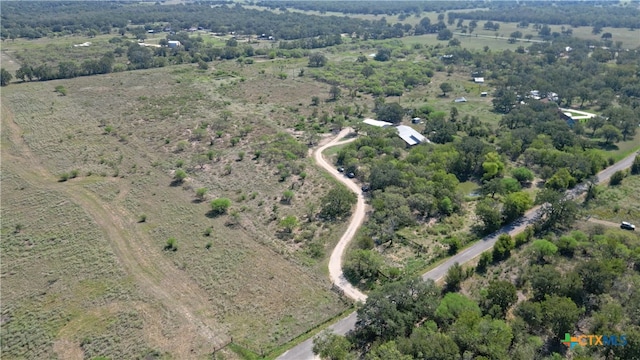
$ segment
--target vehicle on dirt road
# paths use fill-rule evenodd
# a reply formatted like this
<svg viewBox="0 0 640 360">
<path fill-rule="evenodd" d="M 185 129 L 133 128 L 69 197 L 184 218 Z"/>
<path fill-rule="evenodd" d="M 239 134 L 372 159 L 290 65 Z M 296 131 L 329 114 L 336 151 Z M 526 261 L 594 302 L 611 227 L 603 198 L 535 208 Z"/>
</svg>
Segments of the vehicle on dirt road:
<svg viewBox="0 0 640 360">
<path fill-rule="evenodd" d="M 628 222 L 623 221 L 620 226 L 621 229 L 629 230 L 634 231 L 636 226 Z"/>
</svg>

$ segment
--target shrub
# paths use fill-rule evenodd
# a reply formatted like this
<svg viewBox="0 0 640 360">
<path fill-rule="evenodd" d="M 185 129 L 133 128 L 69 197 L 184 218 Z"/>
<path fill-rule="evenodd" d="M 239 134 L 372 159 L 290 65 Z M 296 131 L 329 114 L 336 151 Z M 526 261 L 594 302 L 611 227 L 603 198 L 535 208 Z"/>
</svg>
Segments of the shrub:
<svg viewBox="0 0 640 360">
<path fill-rule="evenodd" d="M 206 195 L 207 191 L 207 189 L 203 187 L 204 188 L 198 188 L 196 191 L 196 198 L 199 200 L 203 200 L 205 195 Z"/>
<path fill-rule="evenodd" d="M 143 223 L 146 222 L 147 218 L 146 214 L 141 214 L 140 216 L 139 214 L 138 221 L 139 223 Z"/>
<path fill-rule="evenodd" d="M 187 175 L 185 171 L 181 169 L 177 169 L 179 170 L 176 170 L 174 175 L 174 179 L 177 183 L 181 183 L 182 182 L 186 179 Z"/>
<path fill-rule="evenodd" d="M 213 200 L 210 205 L 211 205 L 211 210 L 212 214 L 217 215 L 225 214 L 230 206 L 231 204 L 231 200 L 227 198 L 220 198 Z"/>
<path fill-rule="evenodd" d="M 68 180 L 70 176 L 68 173 L 62 173 L 59 177 L 59 182 L 64 182 Z"/>
<path fill-rule="evenodd" d="M 177 246 L 177 240 L 174 238 L 169 238 L 166 243 L 164 250 L 169 251 L 177 251 L 178 247 Z"/>
<path fill-rule="evenodd" d="M 204 234 L 204 235 L 208 237 L 209 236 L 211 235 L 212 231 L 212 227 L 209 227 L 205 229 Z"/>
<path fill-rule="evenodd" d="M 627 175 L 627 172 L 624 170 L 619 170 L 614 173 L 611 177 L 609 183 L 610 186 L 615 186 L 621 184 L 624 179 Z"/>
</svg>

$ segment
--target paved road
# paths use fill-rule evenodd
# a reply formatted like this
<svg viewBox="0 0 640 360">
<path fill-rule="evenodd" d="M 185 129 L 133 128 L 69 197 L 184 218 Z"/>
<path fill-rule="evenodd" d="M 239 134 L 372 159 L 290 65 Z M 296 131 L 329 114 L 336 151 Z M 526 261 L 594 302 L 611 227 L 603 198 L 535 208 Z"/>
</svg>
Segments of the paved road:
<svg viewBox="0 0 640 360">
<path fill-rule="evenodd" d="M 473 259 L 482 253 L 492 248 L 500 234 L 504 233 L 508 233 L 513 236 L 524 230 L 529 225 L 533 224 L 540 215 L 540 207 L 538 206 L 529 211 L 521 218 L 511 224 L 505 226 L 498 231 L 478 241 L 468 248 L 445 261 L 422 276 L 424 280 L 430 279 L 437 281 L 445 276 L 449 268 L 455 263 L 463 264 Z M 305 360 L 318 359 L 312 352 L 312 338 L 292 348 L 277 359 L 286 360 Z M 625 169 L 631 166 L 637 153 L 633 153 L 622 160 L 597 174 L 598 183 L 606 182 L 616 171 Z M 340 335 L 344 335 L 355 327 L 355 323 L 357 318 L 356 312 L 354 312 L 329 327 L 328 330 Z M 583 184 L 568 192 L 570 197 L 574 198 L 586 190 L 586 186 Z M 342 181 L 343 178 L 331 173 Z"/>
</svg>

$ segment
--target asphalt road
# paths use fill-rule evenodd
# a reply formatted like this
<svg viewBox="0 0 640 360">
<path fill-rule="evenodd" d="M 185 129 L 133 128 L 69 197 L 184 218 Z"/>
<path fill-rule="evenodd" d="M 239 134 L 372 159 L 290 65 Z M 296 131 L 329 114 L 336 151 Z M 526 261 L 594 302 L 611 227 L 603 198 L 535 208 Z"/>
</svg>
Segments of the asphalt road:
<svg viewBox="0 0 640 360">
<path fill-rule="evenodd" d="M 451 266 L 455 263 L 463 264 L 473 259 L 482 253 L 492 248 L 500 234 L 504 233 L 508 233 L 513 236 L 524 230 L 529 225 L 533 224 L 540 215 L 540 207 L 537 206 L 526 213 L 523 217 L 475 243 L 471 246 L 443 262 L 422 276 L 424 280 L 430 279 L 437 281 L 444 277 Z M 312 352 L 313 342 L 313 337 L 299 344 L 283 354 L 277 359 L 286 360 L 303 360 L 320 359 Z M 620 161 L 597 174 L 598 183 L 606 182 L 616 171 L 625 169 L 631 166 L 637 153 L 635 152 Z M 328 327 L 328 330 L 340 335 L 344 335 L 354 328 L 357 318 L 356 311 L 341 319 L 332 325 Z M 576 197 L 586 190 L 586 185 L 581 185 L 568 192 L 571 197 Z"/>
</svg>

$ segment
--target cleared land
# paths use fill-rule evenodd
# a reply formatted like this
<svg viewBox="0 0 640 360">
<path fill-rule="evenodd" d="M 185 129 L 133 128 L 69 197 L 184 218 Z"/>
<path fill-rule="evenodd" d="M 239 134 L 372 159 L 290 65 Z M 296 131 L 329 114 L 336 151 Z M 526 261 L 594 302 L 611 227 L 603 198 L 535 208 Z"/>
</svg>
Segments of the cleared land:
<svg viewBox="0 0 640 360">
<path fill-rule="evenodd" d="M 268 351 L 344 310 L 347 306 L 331 289 L 321 260 L 343 225 L 300 221 L 301 225 L 293 234 L 282 233 L 278 220 L 292 213 L 302 221 L 307 204 L 313 204 L 331 185 L 301 158 L 295 166 L 304 168 L 305 176 L 296 173 L 279 182 L 278 155 L 269 161 L 269 149 L 282 125 L 297 122 L 280 88 L 308 89 L 308 95 L 327 91 L 324 85 L 298 79 L 274 81 L 281 69 L 270 70 L 269 64 L 244 67 L 222 63 L 219 68 L 200 72 L 191 65 L 39 83 L 15 84 L 3 89 L 3 121 L 9 121 L 11 111 L 15 122 L 11 130 L 24 146 L 12 145 L 10 154 L 3 150 L 3 177 L 23 169 L 35 169 L 36 173 L 17 173 L 16 182 L 28 181 L 52 196 L 31 195 L 26 205 L 22 194 L 3 185 L 3 236 L 20 238 L 22 233 L 47 234 L 30 216 L 36 207 L 45 213 L 67 198 L 69 208 L 84 215 L 46 217 L 44 222 L 73 238 L 68 246 L 109 255 L 83 272 L 98 282 L 103 272 L 114 273 L 112 282 L 124 281 L 135 295 L 126 295 L 147 307 L 144 313 L 157 314 L 147 325 L 125 319 L 125 324 L 139 332 L 156 331 L 163 335 L 162 341 L 152 342 L 135 332 L 129 337 L 152 350 L 182 358 L 183 350 L 204 354 L 233 337 L 234 341 L 256 350 Z M 59 338 L 91 355 L 79 329 L 59 335 L 58 330 L 87 316 L 88 306 L 63 317 L 44 343 L 38 343 L 37 354 L 51 354 L 53 343 Z M 33 264 L 43 257 L 50 260 L 55 279 L 67 278 L 62 270 L 75 272 L 75 266 L 66 267 L 65 258 L 56 256 L 62 247 L 54 246 L 26 248 Z M 235 97 L 244 95 L 243 86 L 229 86 L 251 81 L 273 85 L 246 88 L 260 88 L 264 95 L 281 93 L 282 98 L 253 103 Z M 8 310 L 20 303 L 23 313 L 38 313 L 36 327 L 50 326 L 36 303 L 25 302 L 23 297 L 4 297 L 3 301 Z M 228 196 L 233 202 L 228 215 L 210 216 L 209 199 Z M 15 270 L 14 256 L 3 248 L 3 273 L 19 274 L 21 284 L 36 274 Z M 3 346 L 22 348 L 26 329 L 17 329 L 14 341 L 3 342 Z M 172 181 L 172 174 L 182 167 L 189 175 L 181 185 Z M 295 195 L 290 205 L 281 203 L 282 192 L 293 187 Z M 69 229 L 80 222 L 91 235 L 77 235 Z M 178 251 L 163 251 L 169 237 L 177 240 Z M 99 326 L 95 336 L 104 339 L 117 338 Z M 204 201 L 196 201 L 195 188 L 208 188 Z M 58 96 L 53 89 L 60 84 L 68 90 L 67 96 Z M 127 348 L 122 357 L 138 356 L 131 349 L 143 349 L 142 345 Z M 58 182 L 64 173 L 78 175 L 66 182 Z M 312 242 L 320 249 L 312 256 L 307 249 Z M 3 289 L 13 289 L 15 285 L 3 279 Z M 296 96 L 290 106 L 298 106 L 303 100 Z M 2 242 L 7 247 L 25 239 Z M 198 128 L 205 128 L 205 135 L 199 136 Z M 262 148 L 263 157 L 254 156 Z M 28 291 L 40 293 L 36 286 Z M 157 303 L 157 310 L 147 308 Z"/>
</svg>

